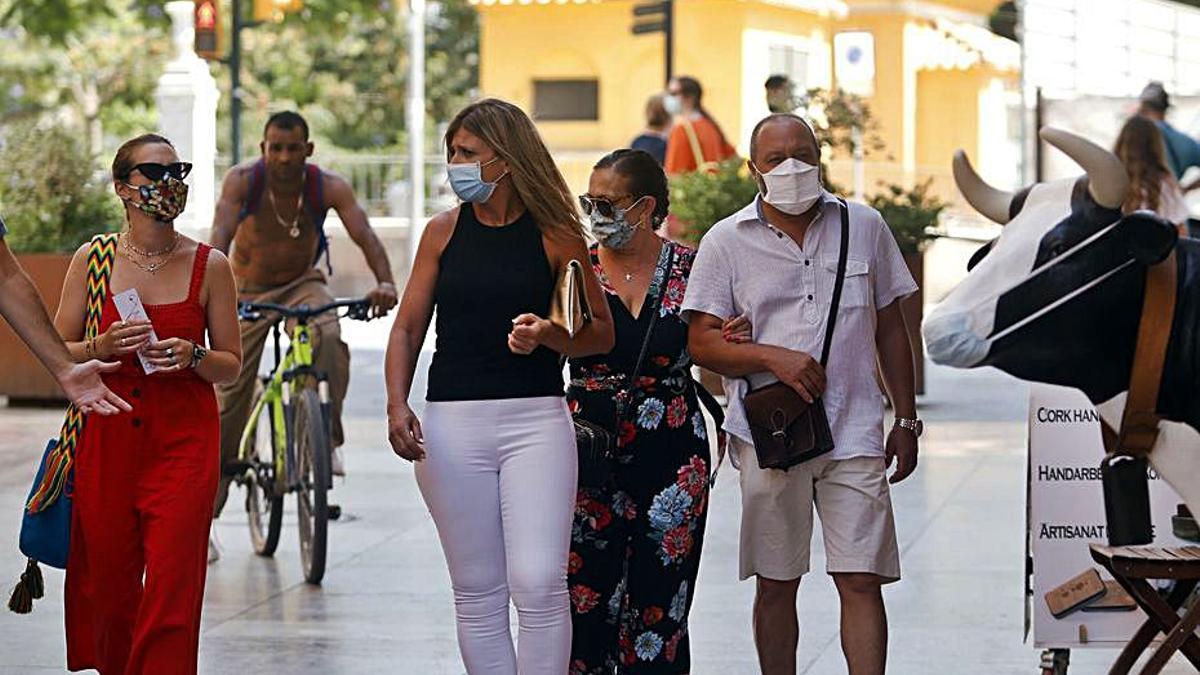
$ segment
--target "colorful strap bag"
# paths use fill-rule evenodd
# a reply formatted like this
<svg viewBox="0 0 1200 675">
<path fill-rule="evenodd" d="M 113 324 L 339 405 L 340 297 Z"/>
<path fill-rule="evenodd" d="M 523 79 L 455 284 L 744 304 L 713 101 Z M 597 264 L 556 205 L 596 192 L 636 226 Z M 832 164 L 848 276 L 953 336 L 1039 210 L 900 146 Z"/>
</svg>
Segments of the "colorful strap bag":
<svg viewBox="0 0 1200 675">
<path fill-rule="evenodd" d="M 19 542 L 21 552 L 28 558 L 27 566 L 10 599 L 9 609 L 17 613 L 29 613 L 32 609 L 32 601 L 44 597 L 44 582 L 39 563 L 62 569 L 67 565 L 71 525 L 73 462 L 76 448 L 87 417 L 72 405 L 68 409 L 58 437 L 49 441 L 42 457 L 24 509 Z M 93 238 L 88 252 L 85 339 L 91 339 L 99 334 L 102 310 L 106 298 L 117 242 L 117 234 L 102 234 Z"/>
</svg>

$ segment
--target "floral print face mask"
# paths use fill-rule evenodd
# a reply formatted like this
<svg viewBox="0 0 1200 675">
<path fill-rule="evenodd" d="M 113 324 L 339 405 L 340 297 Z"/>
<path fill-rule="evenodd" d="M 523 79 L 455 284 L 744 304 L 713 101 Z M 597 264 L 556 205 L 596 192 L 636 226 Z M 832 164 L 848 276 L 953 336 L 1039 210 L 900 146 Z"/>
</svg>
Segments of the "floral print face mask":
<svg viewBox="0 0 1200 675">
<path fill-rule="evenodd" d="M 168 175 L 161 180 L 140 186 L 128 185 L 138 190 L 141 201 L 137 202 L 127 199 L 123 200 L 161 223 L 171 223 L 183 212 L 186 206 L 189 189 L 188 185 L 183 181 Z"/>
</svg>

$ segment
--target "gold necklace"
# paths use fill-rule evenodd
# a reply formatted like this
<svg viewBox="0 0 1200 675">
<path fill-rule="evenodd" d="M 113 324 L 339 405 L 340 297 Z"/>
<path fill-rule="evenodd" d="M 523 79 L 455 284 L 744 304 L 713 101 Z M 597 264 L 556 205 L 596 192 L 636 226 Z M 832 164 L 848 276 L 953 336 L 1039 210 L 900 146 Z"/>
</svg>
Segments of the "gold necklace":
<svg viewBox="0 0 1200 675">
<path fill-rule="evenodd" d="M 171 244 L 162 250 L 154 252 L 143 251 L 131 242 L 131 235 L 126 231 L 122 236 L 123 245 L 128 249 L 146 258 L 160 257 L 174 251 L 178 246 L 180 237 L 179 233 L 175 233 L 174 237 Z"/>
<path fill-rule="evenodd" d="M 300 233 L 299 222 L 303 208 L 304 190 L 306 180 L 306 176 L 302 178 L 301 187 L 297 201 L 295 215 L 290 224 L 281 217 L 279 211 L 275 195 L 273 190 L 268 184 L 267 189 L 268 195 L 276 219 L 279 225 L 288 231 L 289 236 L 294 239 L 299 237 Z"/>
<path fill-rule="evenodd" d="M 122 235 L 120 239 L 125 258 L 141 269 L 153 275 L 154 275 L 175 258 L 174 254 L 177 249 L 181 239 L 177 232 L 171 246 L 160 253 L 151 256 L 144 253 L 134 247 L 129 241 L 129 236 Z M 166 256 L 165 259 L 159 262 L 145 263 L 138 260 L 129 253 L 135 253 L 143 255 L 145 257 L 159 257 Z"/>
</svg>

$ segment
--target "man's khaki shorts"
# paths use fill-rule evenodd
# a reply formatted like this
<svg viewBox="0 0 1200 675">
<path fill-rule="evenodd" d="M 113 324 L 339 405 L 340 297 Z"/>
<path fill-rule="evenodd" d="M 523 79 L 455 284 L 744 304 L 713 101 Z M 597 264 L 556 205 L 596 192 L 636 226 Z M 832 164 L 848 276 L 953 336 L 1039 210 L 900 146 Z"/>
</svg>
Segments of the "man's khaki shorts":
<svg viewBox="0 0 1200 675">
<path fill-rule="evenodd" d="M 739 456 L 742 509 L 740 541 L 740 579 L 758 576 L 780 581 L 797 579 L 809 571 L 814 505 L 820 519 L 826 554 L 828 573 L 872 573 L 890 583 L 900 579 L 899 555 L 892 508 L 883 457 L 867 457 L 833 460 L 827 455 L 796 466 L 787 471 L 759 468 L 753 446 L 731 435 Z"/>
</svg>

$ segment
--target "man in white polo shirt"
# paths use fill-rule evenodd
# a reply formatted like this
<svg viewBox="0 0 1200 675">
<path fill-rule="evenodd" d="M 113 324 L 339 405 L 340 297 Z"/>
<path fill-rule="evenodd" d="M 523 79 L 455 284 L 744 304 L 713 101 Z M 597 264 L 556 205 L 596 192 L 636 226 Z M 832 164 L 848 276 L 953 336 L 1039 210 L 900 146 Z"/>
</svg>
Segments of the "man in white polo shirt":
<svg viewBox="0 0 1200 675">
<path fill-rule="evenodd" d="M 86 413 L 112 414 L 131 410 L 130 406 L 109 390 L 101 380 L 99 373 L 119 369 L 120 363 L 104 364 L 93 360 L 79 365 L 73 362 L 61 338 L 54 328 L 35 288 L 5 242 L 7 227 L 0 218 L 0 313 L 43 364 L 56 378 L 71 401 Z"/>
<path fill-rule="evenodd" d="M 795 673 L 799 630 L 795 602 L 800 579 L 808 570 L 814 504 L 821 523 L 828 565 L 841 599 L 841 641 L 851 675 L 883 674 L 887 649 L 887 620 L 880 586 L 900 579 L 899 557 L 888 484 L 901 481 L 915 470 L 921 423 L 916 417 L 912 350 L 897 301 L 917 290 L 890 230 L 876 211 L 862 204 L 848 203 L 849 231 L 846 270 L 827 367 L 820 365 L 820 354 L 837 274 L 841 234 L 841 202 L 819 186 L 819 147 L 809 124 L 794 114 L 775 114 L 761 121 L 752 134 L 750 168 L 760 188 L 760 197 L 741 211 L 714 226 L 704 237 L 693 267 L 683 307 L 690 325 L 689 346 L 694 361 L 723 375 L 730 408 L 724 426 L 731 436 L 731 458 L 740 470 L 742 502 L 740 577 L 757 577 L 753 627 L 761 669 L 768 675 Z M 760 468 L 743 405 L 745 392 L 777 381 L 787 383 L 806 401 L 822 398 L 832 431 L 834 450 L 786 470 Z M 754 343 L 726 343 L 721 334 L 722 317 L 745 315 L 754 327 Z M 877 364 L 898 416 L 884 443 L 883 402 L 877 379 Z M 885 472 L 895 462 L 890 480 Z"/>
</svg>

